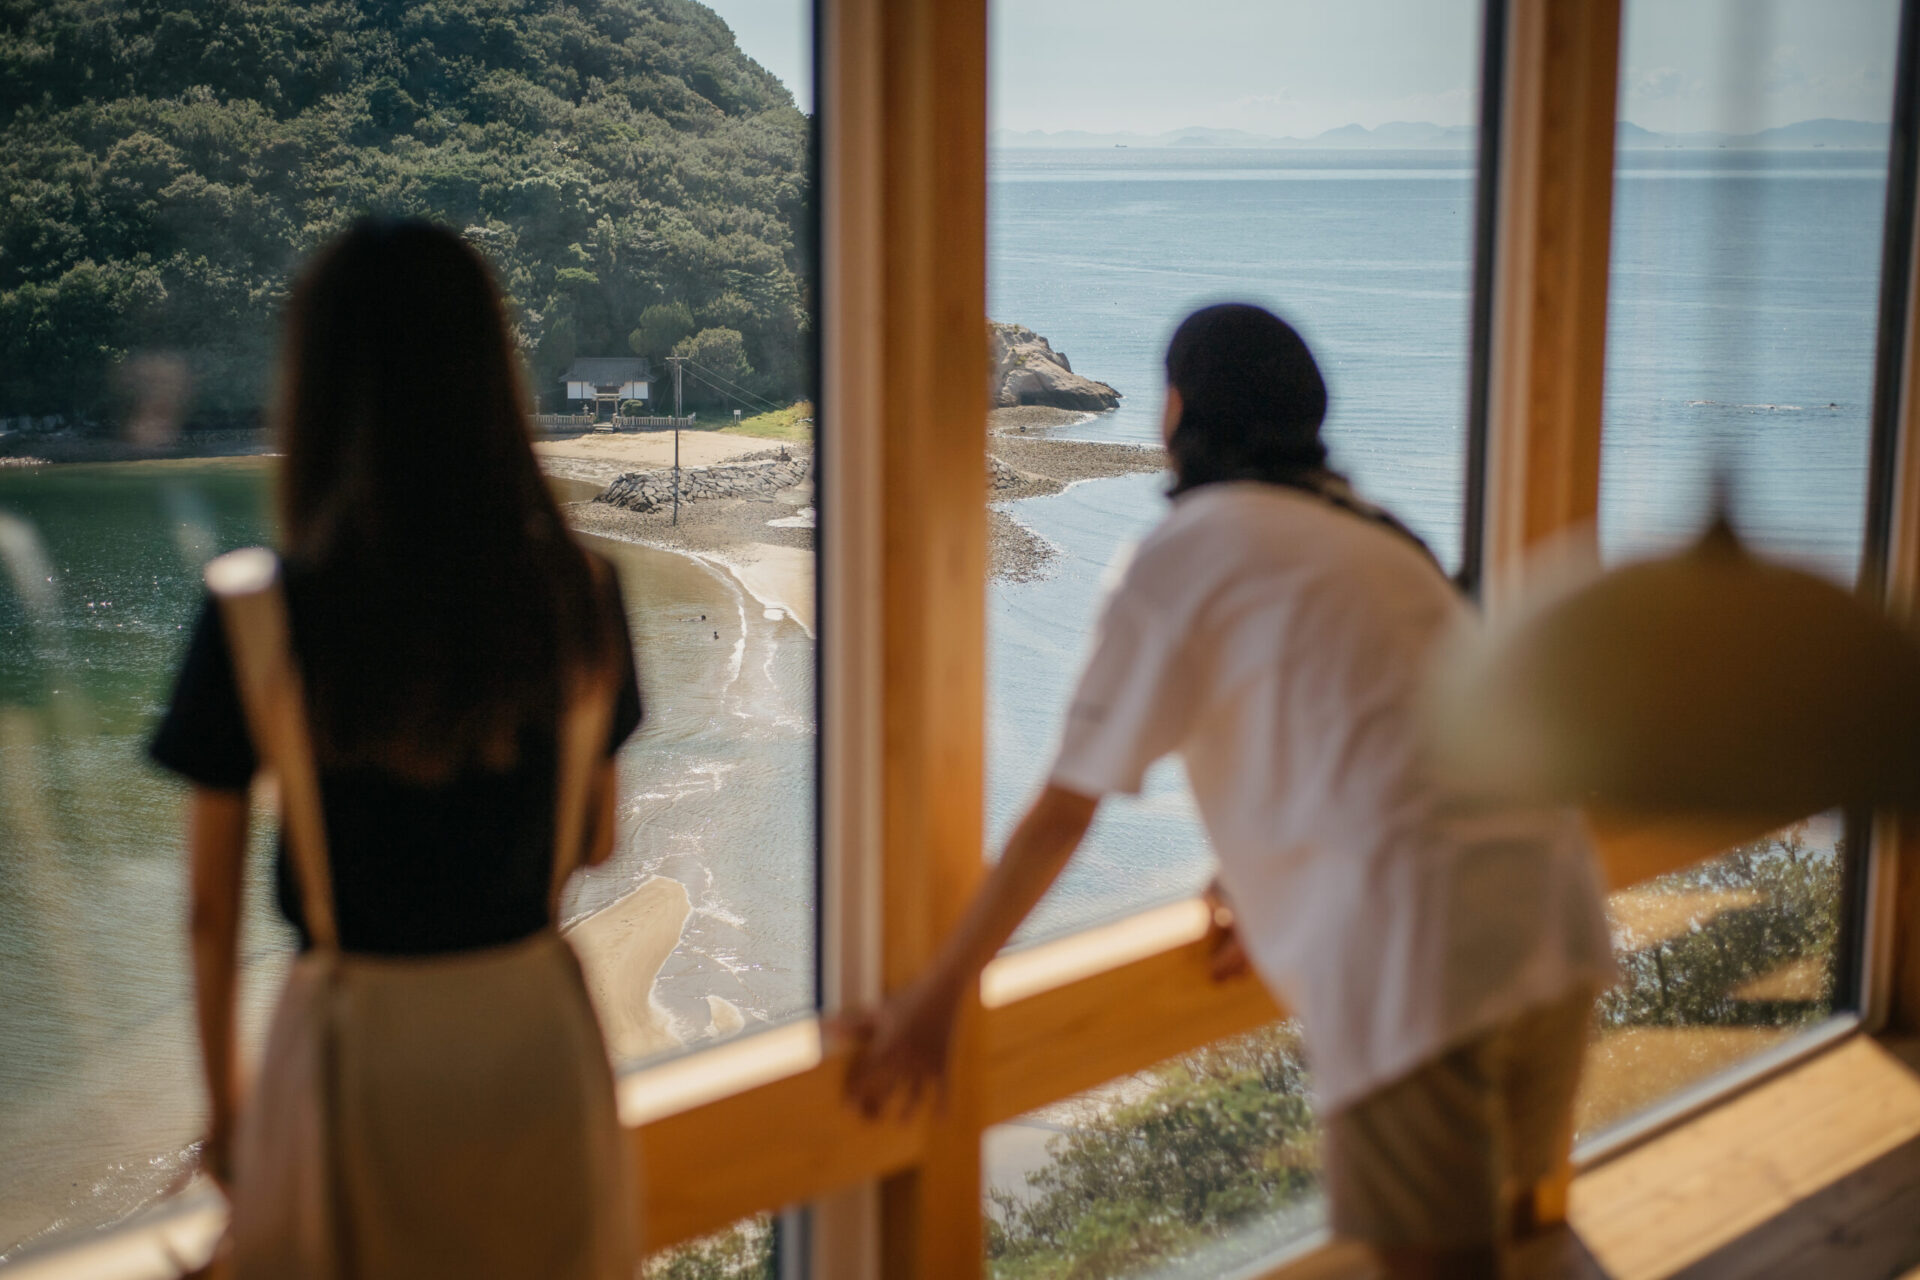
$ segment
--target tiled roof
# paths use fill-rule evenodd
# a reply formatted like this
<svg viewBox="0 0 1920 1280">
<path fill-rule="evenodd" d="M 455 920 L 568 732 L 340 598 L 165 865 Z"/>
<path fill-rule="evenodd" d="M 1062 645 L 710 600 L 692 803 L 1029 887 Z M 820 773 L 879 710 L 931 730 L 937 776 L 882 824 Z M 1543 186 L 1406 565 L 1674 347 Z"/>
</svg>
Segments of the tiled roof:
<svg viewBox="0 0 1920 1280">
<path fill-rule="evenodd" d="M 560 380 L 564 382 L 587 382 L 599 385 L 609 385 L 648 380 L 650 376 L 650 364 L 646 358 L 636 357 L 592 358 L 576 358 Z"/>
</svg>

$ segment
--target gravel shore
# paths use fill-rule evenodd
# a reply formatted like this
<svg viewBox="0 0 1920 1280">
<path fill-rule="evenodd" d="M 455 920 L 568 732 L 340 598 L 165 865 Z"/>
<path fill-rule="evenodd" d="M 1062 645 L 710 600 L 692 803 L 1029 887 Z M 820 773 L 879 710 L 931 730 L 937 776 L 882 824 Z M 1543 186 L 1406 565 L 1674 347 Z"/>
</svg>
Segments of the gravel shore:
<svg viewBox="0 0 1920 1280">
<path fill-rule="evenodd" d="M 1023 427 L 1006 425 L 1003 415 L 1034 415 L 1033 407 L 994 411 L 994 430 L 988 442 L 990 463 L 989 498 L 990 569 L 997 580 L 1031 581 L 1043 578 L 1057 548 L 1019 522 L 1003 507 L 1005 502 L 1056 494 L 1075 481 L 1165 470 L 1167 459 L 1162 448 L 1068 440 L 1021 434 Z M 1069 424 L 1060 422 L 1034 422 L 1028 416 L 1029 425 L 1052 426 Z M 1066 415 L 1074 423 L 1088 415 Z M 1045 414 L 1063 414 L 1058 410 L 1038 410 Z"/>
</svg>

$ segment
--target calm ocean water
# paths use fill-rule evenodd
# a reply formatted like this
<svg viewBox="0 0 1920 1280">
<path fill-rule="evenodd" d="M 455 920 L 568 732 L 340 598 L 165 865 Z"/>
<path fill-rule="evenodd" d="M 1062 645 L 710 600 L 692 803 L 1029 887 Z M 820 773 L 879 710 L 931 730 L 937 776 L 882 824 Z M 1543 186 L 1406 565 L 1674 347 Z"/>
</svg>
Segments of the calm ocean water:
<svg viewBox="0 0 1920 1280">
<path fill-rule="evenodd" d="M 0 545 L 15 576 L 0 591 L 0 948 L 7 993 L 0 1011 L 0 1258 L 20 1241 L 107 1222 L 144 1202 L 177 1173 L 201 1108 L 189 1024 L 177 786 L 139 759 L 198 598 L 196 567 L 210 553 L 263 539 L 264 461 L 238 461 L 0 471 Z M 1458 556 L 1472 205 L 1470 157 L 1460 153 L 1194 151 L 1008 152 L 995 157 L 991 209 L 991 314 L 1031 326 L 1127 397 L 1122 408 L 1067 432 L 1087 439 L 1157 439 L 1161 348 L 1178 317 L 1208 300 L 1252 298 L 1294 319 L 1315 346 L 1331 386 L 1334 459 L 1374 496 L 1397 507 L 1448 560 Z M 1883 177 L 1876 155 L 1825 153 L 1626 152 L 1618 185 L 1602 540 L 1611 555 L 1668 545 L 1697 527 L 1711 469 L 1736 469 L 1741 521 L 1758 542 L 1845 576 L 1858 553 Z M 624 818 L 618 858 L 577 890 L 572 911 L 603 905 L 655 872 L 687 882 L 697 909 L 658 993 L 692 1039 L 706 1028 L 705 994 L 723 995 L 756 1019 L 805 1008 L 812 991 L 812 649 L 793 622 L 770 622 L 726 573 L 675 555 L 617 546 L 641 659 L 650 724 L 622 759 Z M 997 842 L 1042 775 L 1109 561 L 1161 515 L 1163 479 L 1139 476 L 1088 482 L 1013 511 L 1060 550 L 1045 581 L 991 588 L 989 830 Z M 1175 767 L 1162 766 L 1142 799 L 1113 804 L 1026 937 L 1186 892 L 1205 880 L 1208 858 Z M 248 1007 L 256 1030 L 283 962 L 286 933 L 265 908 L 264 857 L 255 857 L 247 923 Z"/>
</svg>

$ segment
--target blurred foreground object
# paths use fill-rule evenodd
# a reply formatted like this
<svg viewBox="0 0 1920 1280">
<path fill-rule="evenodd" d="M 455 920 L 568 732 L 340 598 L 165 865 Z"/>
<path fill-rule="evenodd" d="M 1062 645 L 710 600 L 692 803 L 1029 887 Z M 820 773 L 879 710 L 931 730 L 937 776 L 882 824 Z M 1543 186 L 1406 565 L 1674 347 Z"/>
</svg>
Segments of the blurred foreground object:
<svg viewBox="0 0 1920 1280">
<path fill-rule="evenodd" d="M 1748 552 L 1722 514 L 1697 541 L 1679 554 L 1637 562 L 1532 600 L 1457 649 L 1435 675 L 1436 756 L 1453 780 L 1490 799 L 1571 803 L 1618 813 L 1795 817 L 1842 805 L 1920 807 L 1920 645 L 1886 616 L 1831 582 Z"/>
</svg>

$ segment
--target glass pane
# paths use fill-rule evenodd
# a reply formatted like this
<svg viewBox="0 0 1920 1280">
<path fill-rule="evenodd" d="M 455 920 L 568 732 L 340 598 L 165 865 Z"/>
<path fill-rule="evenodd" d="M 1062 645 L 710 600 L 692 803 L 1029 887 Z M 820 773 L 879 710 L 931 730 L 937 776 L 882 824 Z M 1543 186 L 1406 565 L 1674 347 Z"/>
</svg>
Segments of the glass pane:
<svg viewBox="0 0 1920 1280">
<path fill-rule="evenodd" d="M 1600 533 L 1608 557 L 1642 554 L 1684 541 L 1704 524 L 1714 471 L 1730 474 L 1739 530 L 1756 544 L 1850 582 L 1861 552 L 1893 63 L 1900 5 L 1890 0 L 1831 5 L 1815 0 L 1630 0 L 1625 9 L 1606 366 Z"/>
<path fill-rule="evenodd" d="M 1793 0 L 1747 4 L 1634 0 L 1626 5 L 1614 211 L 1599 530 L 1603 556 L 1616 560 L 1672 549 L 1705 525 L 1714 475 L 1728 478 L 1735 526 L 1755 546 L 1850 583 L 1861 558 L 1897 4 L 1884 0 L 1836 6 Z M 1845 854 L 1839 818 L 1829 814 L 1690 870 L 1614 895 L 1611 906 L 1624 971 L 1622 984 L 1604 997 L 1579 1122 L 1588 1136 L 1757 1053 L 1834 1011 L 1835 973 L 1854 959 L 1837 953 Z"/>
<path fill-rule="evenodd" d="M 1622 980 L 1600 999 L 1576 1116 L 1578 1134 L 1587 1138 L 1816 1024 L 1835 1011 L 1836 973 L 1846 958 L 1838 952 L 1845 843 L 1839 814 L 1802 823 L 1703 864 L 1611 895 L 1609 906 Z"/>
<path fill-rule="evenodd" d="M 274 538 L 268 510 L 277 465 L 265 430 L 289 278 L 317 247 L 363 212 L 425 215 L 455 229 L 488 260 L 502 288 L 535 410 L 537 449 L 572 524 L 619 568 L 648 718 L 620 755 L 618 827 L 612 861 L 575 881 L 562 907 L 619 1061 L 688 1048 L 812 1010 L 815 939 L 812 305 L 811 4 L 796 0 L 653 9 L 623 0 L 591 8 L 373 5 L 352 20 L 280 0 L 211 10 L 66 0 L 0 17 L 0 600 L 0 1115 L 0 1262 L 126 1217 L 190 1178 L 205 1114 L 188 967 L 180 785 L 143 761 L 200 603 L 199 568 L 214 553 Z M 241 1041 L 256 1053 L 294 942 L 273 901 L 271 822 L 262 810 L 246 870 Z M 767 1235 L 749 1231 L 717 1254 L 734 1275 Z"/>
<path fill-rule="evenodd" d="M 1210 301 L 1245 300 L 1268 306 L 1301 328 L 1329 382 L 1331 459 L 1364 493 L 1393 508 L 1457 568 L 1463 496 L 1480 16 L 1471 0 L 1187 5 L 1170 24 L 1163 6 L 1051 0 L 993 7 L 989 307 L 998 335 L 997 398 L 991 422 L 993 575 L 989 626 L 989 838 L 996 850 L 1045 773 L 1095 616 L 1106 566 L 1166 512 L 1160 436 L 1164 345 L 1181 317 Z M 1027 942 L 1199 888 L 1210 858 L 1178 767 L 1168 760 L 1151 772 L 1142 798 L 1110 800 L 1068 871 L 1019 936 Z"/>
<path fill-rule="evenodd" d="M 986 1186 L 988 1275 L 998 1280 L 1080 1276 L 1216 1277 L 1276 1254 L 1322 1226 L 1324 1214 L 1317 1187 L 1319 1159 L 1306 1071 L 1297 1029 L 1286 1022 L 1202 1049 L 986 1131 L 982 1171 Z"/>
</svg>

